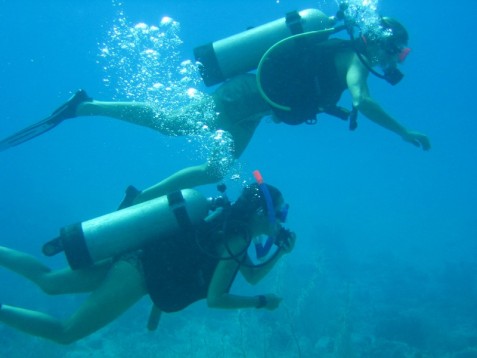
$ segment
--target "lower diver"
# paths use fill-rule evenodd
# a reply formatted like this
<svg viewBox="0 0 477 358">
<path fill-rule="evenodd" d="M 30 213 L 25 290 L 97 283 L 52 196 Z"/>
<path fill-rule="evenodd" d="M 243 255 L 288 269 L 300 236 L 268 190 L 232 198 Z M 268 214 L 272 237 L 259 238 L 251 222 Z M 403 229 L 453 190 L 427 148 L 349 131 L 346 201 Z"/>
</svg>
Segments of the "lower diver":
<svg viewBox="0 0 477 358">
<path fill-rule="evenodd" d="M 44 338 L 62 344 L 70 344 L 95 332 L 113 321 L 146 295 L 150 296 L 156 307 L 156 313 L 179 311 L 197 300 L 205 299 L 210 308 L 232 309 L 251 308 L 271 310 L 277 309 L 282 299 L 273 293 L 248 296 L 228 292 L 238 272 L 251 284 L 255 284 L 265 277 L 283 255 L 292 251 L 295 243 L 295 234 L 282 227 L 288 208 L 280 191 L 273 186 L 260 182 L 245 187 L 237 200 L 203 226 L 199 226 L 195 229 L 151 241 L 141 249 L 98 262 L 91 266 L 75 270 L 69 268 L 53 271 L 31 255 L 0 246 L 0 265 L 26 278 L 50 295 L 69 294 L 90 292 L 91 294 L 72 316 L 63 322 L 47 314 L 3 303 L 0 307 L 0 322 L 31 335 Z M 278 248 L 261 264 L 253 264 L 247 251 L 250 244 L 260 235 L 269 235 Z"/>
</svg>

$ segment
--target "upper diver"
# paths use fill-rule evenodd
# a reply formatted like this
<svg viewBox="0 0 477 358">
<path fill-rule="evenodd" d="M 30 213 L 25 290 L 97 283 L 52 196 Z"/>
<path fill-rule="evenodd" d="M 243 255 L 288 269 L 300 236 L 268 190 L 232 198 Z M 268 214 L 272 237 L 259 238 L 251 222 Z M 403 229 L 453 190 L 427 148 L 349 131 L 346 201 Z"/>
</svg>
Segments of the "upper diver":
<svg viewBox="0 0 477 358">
<path fill-rule="evenodd" d="M 170 136 L 197 134 L 197 125 L 190 117 L 202 121 L 216 140 L 217 149 L 212 148 L 210 157 L 204 163 L 182 169 L 153 186 L 142 191 L 135 200 L 136 204 L 176 190 L 217 182 L 221 180 L 234 160 L 222 160 L 226 158 L 238 159 L 246 148 L 262 118 L 271 114 L 274 121 L 290 124 L 315 123 L 316 114 L 323 112 L 344 119 L 349 119 L 350 129 L 356 129 L 358 112 L 377 124 L 399 136 L 405 141 L 426 151 L 432 147 L 426 135 L 409 129 L 396 120 L 371 96 L 367 82 L 369 73 L 376 74 L 394 85 L 403 77 L 397 68 L 409 54 L 407 30 L 399 21 L 383 16 L 379 26 L 383 36 L 371 36 L 364 32 L 347 40 L 328 38 L 329 34 L 336 32 L 341 27 L 332 25 L 342 18 L 348 31 L 352 35 L 352 20 L 346 18 L 342 7 L 337 15 L 331 18 L 316 10 L 317 16 L 324 29 L 315 31 L 305 31 L 302 19 L 304 12 L 297 13 L 280 22 L 278 26 L 294 28 L 288 33 L 293 35 L 272 46 L 261 58 L 257 73 L 237 74 L 226 80 L 201 102 L 195 102 L 173 113 L 158 113 L 150 103 L 136 102 L 106 102 L 94 100 L 83 90 L 78 91 L 49 117 L 0 142 L 0 151 L 22 143 L 54 127 L 66 119 L 87 116 L 107 116 L 150 128 Z M 352 99 L 352 110 L 347 110 L 337 105 L 342 93 L 348 90 Z M 216 116 L 207 120 L 204 115 L 211 99 L 214 103 Z M 233 145 L 224 147 L 221 143 L 224 137 L 231 138 Z M 253 28 L 256 41 L 260 41 L 261 27 Z M 375 68 L 382 68 L 383 74 L 378 73 Z M 292 53 L 288 58 L 280 57 Z M 290 45 L 294 51 L 288 51 Z M 246 56 L 242 53 L 235 55 Z"/>
</svg>

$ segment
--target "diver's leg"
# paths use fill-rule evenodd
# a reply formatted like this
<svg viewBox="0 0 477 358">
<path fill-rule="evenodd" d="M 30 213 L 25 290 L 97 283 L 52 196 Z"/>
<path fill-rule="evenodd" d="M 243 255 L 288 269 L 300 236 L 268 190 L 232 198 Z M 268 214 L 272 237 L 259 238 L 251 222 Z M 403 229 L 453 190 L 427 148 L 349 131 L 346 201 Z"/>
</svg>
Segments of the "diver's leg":
<svg viewBox="0 0 477 358">
<path fill-rule="evenodd" d="M 59 294 L 70 293 L 89 292 L 97 288 L 104 279 L 111 266 L 110 261 L 105 261 L 86 269 L 78 270 L 74 271 L 68 268 L 60 270 L 53 271 L 34 257 L 28 254 L 4 247 L 0 247 L 0 265 L 26 278 L 34 283 L 44 291 L 49 294 Z"/>
<path fill-rule="evenodd" d="M 76 116 L 103 116 L 123 120 L 131 123 L 156 129 L 155 124 L 159 119 L 159 115 L 150 104 L 142 102 L 107 102 L 94 100 L 89 102 L 84 102 L 77 106 Z"/>
<path fill-rule="evenodd" d="M 196 117 L 207 117 L 204 112 L 214 107 L 214 126 L 210 127 L 226 129 L 207 133 L 212 140 L 207 147 L 211 148 L 207 162 L 201 165 L 189 167 L 179 171 L 155 185 L 145 190 L 136 197 L 135 204 L 172 192 L 176 190 L 214 183 L 222 179 L 232 165 L 235 159 L 239 158 L 249 143 L 263 116 L 270 114 L 270 109 L 254 88 L 256 87 L 255 76 L 239 76 L 225 83 L 211 96 L 204 98 L 201 106 L 192 107 L 183 113 L 191 113 L 195 107 Z M 187 123 L 187 114 L 182 117 L 178 114 L 177 119 L 181 118 Z M 202 130 L 195 133 L 204 136 L 206 131 Z M 237 118 L 237 112 L 244 116 Z"/>
<path fill-rule="evenodd" d="M 212 171 L 208 163 L 204 163 L 204 164 L 193 166 L 180 170 L 158 183 L 142 191 L 135 199 L 134 204 L 136 204 L 162 196 L 175 191 L 187 188 L 192 188 L 197 186 L 211 184 L 217 182 L 222 179 L 222 175 L 214 169 Z"/>
<path fill-rule="evenodd" d="M 151 104 L 144 102 L 109 102 L 92 100 L 83 102 L 79 104 L 76 110 L 76 116 L 104 116 L 122 120 L 130 123 L 147 127 L 155 130 L 167 135 L 173 136 L 194 134 L 201 130 L 202 126 L 197 123 L 208 124 L 215 119 L 209 114 L 214 112 L 210 109 L 213 104 L 211 98 L 206 97 L 202 100 L 193 102 L 179 110 L 167 112 L 163 111 Z"/>
<path fill-rule="evenodd" d="M 177 172 L 153 186 L 146 189 L 139 194 L 134 201 L 134 205 L 178 190 L 189 188 L 215 183 L 221 180 L 230 169 L 235 161 L 234 143 L 230 134 L 222 130 L 218 130 L 210 137 L 212 141 L 210 145 L 211 148 L 207 162 L 200 165 L 188 167 Z"/>
<path fill-rule="evenodd" d="M 146 294 L 143 276 L 133 265 L 124 261 L 118 261 L 111 269 L 101 286 L 95 290 L 72 317 L 65 322 L 56 319 L 48 315 L 34 311 L 18 308 L 6 305 L 2 305 L 0 309 L 0 321 L 23 332 L 64 344 L 69 344 L 90 334 L 103 327 L 118 317 Z"/>
</svg>

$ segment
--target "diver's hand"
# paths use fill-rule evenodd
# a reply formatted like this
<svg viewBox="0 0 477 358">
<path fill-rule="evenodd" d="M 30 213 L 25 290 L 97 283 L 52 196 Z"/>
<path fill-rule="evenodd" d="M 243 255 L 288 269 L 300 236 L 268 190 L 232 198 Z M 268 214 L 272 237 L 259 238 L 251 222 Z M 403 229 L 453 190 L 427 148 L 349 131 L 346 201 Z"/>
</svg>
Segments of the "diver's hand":
<svg viewBox="0 0 477 358">
<path fill-rule="evenodd" d="M 279 245 L 283 253 L 290 253 L 294 248 L 296 241 L 296 235 L 294 232 L 288 231 L 287 232 L 287 238 L 281 241 Z"/>
<path fill-rule="evenodd" d="M 427 136 L 418 132 L 411 131 L 407 131 L 402 137 L 405 141 L 410 143 L 416 146 L 417 147 L 421 147 L 424 151 L 428 151 L 431 147 L 430 141 Z"/>
<path fill-rule="evenodd" d="M 280 304 L 282 300 L 282 298 L 274 294 L 267 294 L 265 295 L 266 301 L 266 305 L 262 308 L 269 310 L 273 310 L 277 309 Z"/>
</svg>

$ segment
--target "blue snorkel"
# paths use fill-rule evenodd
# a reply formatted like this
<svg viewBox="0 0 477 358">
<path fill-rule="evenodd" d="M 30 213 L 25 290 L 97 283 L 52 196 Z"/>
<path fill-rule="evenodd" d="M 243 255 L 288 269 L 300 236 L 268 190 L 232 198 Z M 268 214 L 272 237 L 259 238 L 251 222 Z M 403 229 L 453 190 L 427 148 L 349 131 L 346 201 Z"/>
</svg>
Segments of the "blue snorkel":
<svg viewBox="0 0 477 358">
<path fill-rule="evenodd" d="M 287 217 L 289 205 L 283 202 L 283 197 L 278 189 L 270 185 L 265 184 L 260 173 L 257 169 L 253 174 L 256 180 L 256 184 L 248 185 L 243 188 L 241 195 L 234 204 L 230 203 L 225 194 L 225 185 L 219 185 L 218 190 L 223 194 L 216 198 L 209 198 L 210 210 L 214 211 L 204 219 L 204 225 L 201 230 L 208 235 L 196 235 L 196 244 L 203 253 L 217 260 L 234 260 L 241 266 L 256 268 L 264 266 L 275 260 L 277 256 L 281 254 L 283 249 L 289 253 L 294 246 L 295 234 L 282 226 Z M 222 240 L 226 252 L 218 255 L 215 249 L 210 247 L 210 234 Z M 237 236 L 241 236 L 246 244 L 238 251 L 230 245 Z M 265 239 L 264 235 L 259 234 L 268 232 L 269 236 Z M 274 244 L 277 248 L 271 252 Z M 266 218 L 263 210 L 267 211 Z M 220 235 L 213 234 L 218 231 Z M 253 240 L 254 249 L 251 246 Z"/>
<path fill-rule="evenodd" d="M 264 183 L 263 178 L 261 174 L 258 170 L 253 171 L 253 175 L 262 193 L 265 200 L 267 212 L 268 219 L 271 226 L 275 225 L 277 219 L 271 195 L 268 189 L 268 186 Z M 264 245 L 262 243 L 258 242 L 255 243 L 255 249 L 257 258 L 260 259 L 264 257 L 269 253 L 272 246 L 276 238 L 269 235 Z M 286 212 L 281 215 L 286 217 Z"/>
</svg>

